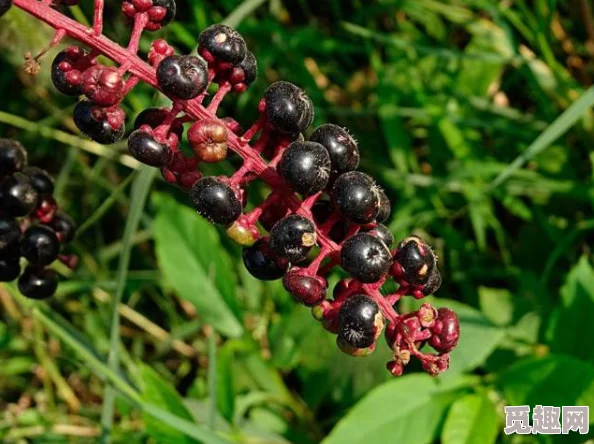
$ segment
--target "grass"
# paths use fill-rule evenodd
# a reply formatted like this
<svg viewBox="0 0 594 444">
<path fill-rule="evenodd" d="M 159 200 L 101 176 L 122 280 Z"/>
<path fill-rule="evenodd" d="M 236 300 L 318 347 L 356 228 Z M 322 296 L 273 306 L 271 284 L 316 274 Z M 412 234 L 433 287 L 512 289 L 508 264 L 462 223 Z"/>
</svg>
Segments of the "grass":
<svg viewBox="0 0 594 444">
<path fill-rule="evenodd" d="M 182 53 L 193 51 L 200 28 L 220 21 L 236 25 L 259 60 L 260 78 L 245 94 L 224 101 L 223 112 L 247 126 L 254 120 L 258 102 L 268 84 L 282 78 L 304 87 L 316 105 L 316 125 L 329 121 L 348 127 L 361 146 L 362 170 L 376 176 L 394 203 L 389 225 L 397 239 L 414 232 L 428 239 L 437 251 L 445 284 L 430 302 L 454 307 L 462 319 L 462 338 L 449 373 L 433 381 L 412 364 L 407 375 L 392 381 L 383 368 L 390 354 L 382 343 L 370 357 L 356 360 L 342 354 L 306 308 L 296 306 L 279 283 L 261 283 L 247 276 L 238 247 L 188 209 L 187 198 L 126 154 L 125 143 L 106 148 L 80 137 L 71 120 L 73 101 L 52 88 L 47 69 L 55 51 L 44 60 L 42 72 L 32 79 L 21 72 L 22 54 L 40 50 L 50 33 L 15 10 L 1 21 L 0 137 L 16 137 L 28 147 L 31 161 L 57 176 L 58 201 L 83 226 L 71 248 L 82 260 L 75 273 L 66 273 L 55 298 L 45 303 L 30 303 L 8 285 L 0 287 L 0 442 L 150 442 L 351 443 L 368 442 L 457 443 L 514 441 L 504 434 L 503 405 L 592 405 L 594 353 L 585 343 L 593 335 L 594 297 L 592 259 L 594 174 L 592 157 L 594 49 L 591 14 L 581 13 L 587 2 L 459 0 L 313 1 L 208 0 L 203 2 L 178 2 L 178 17 L 171 27 L 144 37 L 140 47 L 146 52 L 151 39 L 165 37 Z M 143 109 L 168 103 L 140 84 L 124 103 L 130 122 Z M 108 2 L 108 35 L 123 43 L 129 31 L 115 4 Z M 236 159 L 208 167 L 208 174 L 227 174 L 238 166 Z M 84 2 L 71 13 L 82 22 L 91 17 L 92 4 Z M 557 442 L 557 437 L 530 435 L 525 442 Z M 591 437 L 569 433 L 562 442 L 580 442 Z M 249 194 L 250 205 L 262 199 L 257 186 Z M 416 307 L 407 297 L 400 307 L 404 312 Z"/>
</svg>

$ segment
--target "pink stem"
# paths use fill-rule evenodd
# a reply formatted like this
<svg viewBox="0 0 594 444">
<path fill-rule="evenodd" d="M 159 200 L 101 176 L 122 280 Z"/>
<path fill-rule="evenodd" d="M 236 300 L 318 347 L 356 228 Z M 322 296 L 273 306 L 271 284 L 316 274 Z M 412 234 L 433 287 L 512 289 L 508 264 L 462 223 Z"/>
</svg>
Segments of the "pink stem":
<svg viewBox="0 0 594 444">
<path fill-rule="evenodd" d="M 207 108 L 207 111 L 212 112 L 210 113 L 216 114 L 217 111 L 220 104 L 227 94 L 231 91 L 232 87 L 229 82 L 226 82 L 221 85 L 212 99 Z"/>
<path fill-rule="evenodd" d="M 50 49 L 58 44 L 67 34 L 65 30 L 63 29 L 57 29 L 49 45 L 42 50 L 41 49 L 40 53 L 33 59 L 38 60 Z"/>
<path fill-rule="evenodd" d="M 103 28 L 103 20 L 104 4 L 104 0 L 95 0 L 94 7 L 94 13 L 93 28 L 94 36 L 98 38 L 101 37 Z"/>
<path fill-rule="evenodd" d="M 138 51 L 140 39 L 145 28 L 149 20 L 147 13 L 139 13 L 134 16 L 134 23 L 132 31 L 127 50 L 136 54 Z"/>
</svg>

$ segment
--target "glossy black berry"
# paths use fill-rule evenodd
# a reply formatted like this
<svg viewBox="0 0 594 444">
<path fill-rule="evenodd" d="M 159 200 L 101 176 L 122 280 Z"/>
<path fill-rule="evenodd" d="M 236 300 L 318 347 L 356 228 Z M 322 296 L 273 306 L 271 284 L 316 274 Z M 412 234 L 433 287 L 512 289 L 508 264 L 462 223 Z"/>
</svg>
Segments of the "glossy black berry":
<svg viewBox="0 0 594 444">
<path fill-rule="evenodd" d="M 171 151 L 167 145 L 159 142 L 150 134 L 141 130 L 136 130 L 129 135 L 128 142 L 128 150 L 133 157 L 144 164 L 155 167 L 162 167 L 166 165 L 171 157 Z"/>
<path fill-rule="evenodd" d="M 21 240 L 21 253 L 32 265 L 39 266 L 43 266 L 48 265 L 58 258 L 60 247 L 55 231 L 48 227 L 43 225 L 35 225 L 28 228 L 24 233 Z"/>
<path fill-rule="evenodd" d="M 306 95 L 304 91 L 291 83 L 284 81 L 280 81 L 270 85 L 265 94 L 264 98 L 266 106 L 265 110 L 268 123 L 277 131 L 288 134 L 294 135 L 302 132 L 310 126 L 313 121 L 314 115 L 314 108 L 311 99 Z"/>
<path fill-rule="evenodd" d="M 22 145 L 17 141 L 9 139 L 0 139 L 0 178 L 12 173 L 20 171 L 27 165 L 27 153 Z"/>
<path fill-rule="evenodd" d="M 389 249 L 391 247 L 394 241 L 394 237 L 391 231 L 385 225 L 379 224 L 366 232 L 378 237 Z"/>
<path fill-rule="evenodd" d="M 166 12 L 164 17 L 157 21 L 161 27 L 165 26 L 171 22 L 175 18 L 176 12 L 176 2 L 173 0 L 152 0 L 153 7 L 160 7 L 164 8 Z"/>
<path fill-rule="evenodd" d="M 67 214 L 58 210 L 51 222 L 51 227 L 55 232 L 58 239 L 61 243 L 68 243 L 74 239 L 76 232 L 76 224 L 72 218 Z"/>
<path fill-rule="evenodd" d="M 33 186 L 29 177 L 22 173 L 17 172 L 6 178 L 2 184 L 0 191 L 0 209 L 10 216 L 17 217 L 25 216 L 32 212 L 38 204 L 39 200 L 39 195 Z"/>
<path fill-rule="evenodd" d="M 199 51 L 207 50 L 218 62 L 225 62 L 233 64 L 238 64 L 246 57 L 247 51 L 245 41 L 238 32 L 229 26 L 219 24 L 215 24 L 208 27 L 201 32 L 199 36 Z"/>
<path fill-rule="evenodd" d="M 442 278 L 441 274 L 436 266 L 432 271 L 426 283 L 423 287 L 422 291 L 423 295 L 427 296 L 435 293 L 441 286 L 442 282 Z"/>
<path fill-rule="evenodd" d="M 282 219 L 275 224 L 270 233 L 270 241 L 273 251 L 280 256 L 285 258 L 294 263 L 304 260 L 309 252 L 316 242 L 316 236 L 315 227 L 312 221 L 300 215 L 291 215 Z"/>
<path fill-rule="evenodd" d="M 341 339 L 351 346 L 357 348 L 366 348 L 372 345 L 383 328 L 384 322 L 383 316 L 376 302 L 367 296 L 361 294 L 357 294 L 349 297 L 341 306 L 338 317 L 339 330 L 338 334 Z"/>
<path fill-rule="evenodd" d="M 371 177 L 363 173 L 355 171 L 351 171 L 343 174 L 338 177 L 333 185 L 332 194 L 333 200 L 340 213 L 346 218 L 353 222 L 360 224 L 366 224 L 374 221 L 378 213 L 379 207 L 379 189 Z"/>
<path fill-rule="evenodd" d="M 134 130 L 138 130 L 141 126 L 146 125 L 154 129 L 161 125 L 170 114 L 169 110 L 160 108 L 148 108 L 139 113 L 134 122 Z M 171 127 L 170 131 L 178 136 L 178 139 L 181 139 L 183 134 L 183 125 L 178 121 L 174 121 Z"/>
<path fill-rule="evenodd" d="M 321 145 L 314 142 L 301 142 L 297 141 L 290 144 L 285 150 L 276 169 L 293 190 L 305 196 L 311 195 L 323 190 L 326 186 L 328 182 L 330 169 L 330 160 L 327 150 Z"/>
<path fill-rule="evenodd" d="M 111 120 L 105 109 L 95 106 L 89 100 L 82 100 L 75 106 L 73 116 L 74 121 L 79 130 L 95 141 L 102 144 L 112 144 L 119 140 L 123 137 L 125 130 L 125 126 L 122 119 Z"/>
<path fill-rule="evenodd" d="M 0 282 L 10 282 L 15 280 L 19 276 L 21 271 L 19 262 L 18 258 L 10 258 L 6 259 L 4 258 L 0 258 Z"/>
<path fill-rule="evenodd" d="M 258 70 L 257 61 L 253 53 L 248 51 L 244 58 L 237 66 L 243 73 L 243 79 L 242 83 L 248 86 L 253 83 L 256 79 L 258 74 Z"/>
<path fill-rule="evenodd" d="M 12 4 L 12 0 L 0 0 L 0 17 L 2 16 L 11 8 Z"/>
<path fill-rule="evenodd" d="M 399 243 L 397 250 L 394 256 L 394 265 L 393 269 L 396 279 L 403 279 L 409 285 L 422 285 L 427 283 L 435 268 L 436 262 L 435 255 L 429 246 L 419 236 L 410 236 Z"/>
<path fill-rule="evenodd" d="M 18 284 L 19 291 L 26 297 L 34 299 L 45 299 L 51 297 L 56 291 L 58 283 L 58 278 L 56 272 L 51 269 L 38 268 L 32 267 L 27 267 L 19 279 Z"/>
<path fill-rule="evenodd" d="M 356 279 L 364 283 L 373 283 L 378 281 L 389 269 L 392 263 L 391 255 L 387 246 L 377 237 L 368 233 L 359 233 L 352 236 L 345 241 L 341 250 L 341 261 L 342 267 Z"/>
<path fill-rule="evenodd" d="M 242 209 L 242 205 L 237 197 L 231 187 L 215 177 L 204 177 L 196 182 L 192 187 L 190 194 L 191 201 L 193 206 L 197 212 L 208 220 L 213 223 L 224 225 L 228 225 L 235 221 L 241 214 Z"/>
<path fill-rule="evenodd" d="M 319 276 L 312 276 L 301 273 L 297 271 L 291 271 L 284 276 L 283 281 L 283 286 L 293 297 L 298 302 L 308 307 L 312 307 L 323 301 L 326 297 L 327 283 L 325 279 Z"/>
<path fill-rule="evenodd" d="M 335 175 L 354 170 L 358 167 L 360 157 L 357 143 L 345 129 L 333 124 L 325 124 L 316 128 L 308 140 L 319 143 L 326 148 L 330 156 L 332 167 L 332 174 Z"/>
<path fill-rule="evenodd" d="M 379 199 L 379 209 L 378 213 L 376 217 L 376 221 L 380 223 L 385 222 L 389 218 L 391 211 L 391 205 L 390 201 L 387 196 L 383 190 L 379 189 L 378 191 Z"/>
<path fill-rule="evenodd" d="M 251 275 L 260 280 L 275 280 L 281 278 L 287 271 L 290 265 L 289 261 L 276 255 L 272 250 L 267 239 L 260 239 L 252 246 L 244 248 L 242 256 L 245 267 Z"/>
<path fill-rule="evenodd" d="M 5 215 L 0 215 L 0 255 L 8 248 L 18 243 L 21 234 L 19 225 L 17 221 L 14 217 L 10 217 Z"/>
<path fill-rule="evenodd" d="M 208 72 L 207 67 L 204 61 L 198 57 L 187 55 L 172 55 L 163 59 L 158 66 L 157 71 L 157 80 L 160 88 L 167 94 L 179 99 L 189 100 L 198 96 L 208 87 Z"/>
<path fill-rule="evenodd" d="M 35 189 L 40 195 L 49 194 L 53 194 L 54 188 L 54 184 L 53 180 L 49 174 L 44 170 L 40 168 L 32 166 L 24 168 L 23 173 L 27 175 L 30 179 L 32 185 Z"/>
</svg>

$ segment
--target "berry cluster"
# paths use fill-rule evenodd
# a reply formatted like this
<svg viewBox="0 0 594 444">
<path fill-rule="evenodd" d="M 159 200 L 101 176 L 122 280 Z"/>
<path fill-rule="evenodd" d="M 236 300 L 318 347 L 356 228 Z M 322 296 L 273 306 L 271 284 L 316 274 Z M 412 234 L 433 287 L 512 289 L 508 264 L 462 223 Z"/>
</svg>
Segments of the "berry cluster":
<svg viewBox="0 0 594 444">
<path fill-rule="evenodd" d="M 72 256 L 60 255 L 61 245 L 69 242 L 74 238 L 76 228 L 72 219 L 66 214 L 60 211 L 53 197 L 54 184 L 47 172 L 39 168 L 27 165 L 27 153 L 19 142 L 8 139 L 0 139 L 0 282 L 9 282 L 18 278 L 18 288 L 23 295 L 35 299 L 44 299 L 54 294 L 58 284 L 58 278 L 55 271 L 47 267 L 58 258 L 72 268 L 77 260 Z M 28 265 L 21 273 L 20 257 L 27 259 Z"/>
<path fill-rule="evenodd" d="M 459 327 L 456 315 L 451 310 L 438 310 L 427 304 L 415 312 L 399 315 L 394 306 L 405 294 L 419 299 L 436 291 L 442 282 L 434 252 L 421 238 L 411 235 L 394 246 L 394 237 L 383 223 L 391 214 L 389 199 L 371 176 L 359 171 L 359 146 L 346 129 L 329 123 L 308 131 L 314 119 L 314 105 L 305 92 L 293 84 L 282 80 L 270 85 L 259 103 L 259 117 L 245 132 L 235 120 L 216 116 L 221 102 L 230 93 L 243 93 L 257 77 L 257 61 L 238 32 L 224 25 L 212 25 L 199 33 L 197 55 L 178 55 L 162 38 L 152 42 L 146 62 L 138 57 L 138 42 L 143 31 L 159 29 L 173 19 L 176 8 L 174 0 L 123 0 L 122 10 L 132 23 L 131 39 L 125 49 L 102 36 L 103 0 L 96 0 L 93 29 L 89 29 L 55 11 L 47 3 L 34 0 L 13 0 L 16 5 L 57 29 L 52 45 L 68 34 L 89 48 L 71 47 L 60 52 L 52 64 L 52 79 L 57 89 L 66 94 L 85 97 L 76 105 L 73 118 L 81 131 L 99 143 L 112 143 L 125 135 L 125 114 L 120 105 L 126 94 L 141 80 L 157 88 L 172 100 L 171 108 L 149 108 L 138 115 L 128 139 L 129 153 L 142 163 L 159 168 L 166 181 L 188 191 L 192 207 L 202 216 L 223 227 L 230 238 L 244 247 L 243 261 L 250 274 L 261 280 L 279 279 L 296 301 L 313 308 L 313 314 L 329 332 L 336 334 L 339 348 L 354 356 L 371 354 L 383 329 L 393 354 L 387 369 L 399 376 L 412 355 L 418 358 L 427 372 L 434 375 L 448 368 L 449 354 L 458 341 Z M 243 165 L 231 176 L 202 177 L 200 164 L 218 162 L 232 155 L 240 156 Z M 246 212 L 246 185 L 258 179 L 269 185 L 269 193 L 262 203 Z M 338 282 L 331 299 L 327 299 L 327 274 L 338 265 L 351 276 Z M 396 293 L 385 295 L 380 292 L 388 277 L 400 284 Z M 96 59 L 103 54 L 117 63 L 118 67 L 104 66 Z M 185 130 L 192 155 L 180 149 Z M 437 353 L 421 352 L 422 345 L 429 344 Z"/>
</svg>

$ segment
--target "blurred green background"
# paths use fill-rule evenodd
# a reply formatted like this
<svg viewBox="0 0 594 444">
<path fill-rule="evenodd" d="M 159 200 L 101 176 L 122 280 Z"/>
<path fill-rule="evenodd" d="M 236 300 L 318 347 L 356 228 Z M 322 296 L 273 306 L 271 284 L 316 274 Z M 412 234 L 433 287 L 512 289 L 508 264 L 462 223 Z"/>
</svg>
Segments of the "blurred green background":
<svg viewBox="0 0 594 444">
<path fill-rule="evenodd" d="M 186 206 L 186 197 L 127 156 L 124 142 L 105 148 L 81 137 L 70 118 L 75 101 L 59 94 L 49 82 L 49 66 L 56 50 L 43 59 L 41 74 L 30 78 L 21 68 L 25 52 L 37 53 L 51 37 L 51 31 L 14 7 L 0 22 L 0 137 L 15 137 L 28 147 L 31 161 L 56 175 L 58 202 L 84 227 L 71 249 L 82 258 L 80 267 L 63 280 L 56 296 L 47 303 L 30 304 L 9 285 L 0 289 L 0 442 L 98 442 L 101 425 L 109 426 L 112 396 L 116 393 L 112 442 L 215 443 L 220 439 L 254 443 L 400 443 L 583 442 L 593 435 L 511 436 L 503 435 L 505 405 L 594 405 L 594 276 L 591 245 L 594 235 L 593 134 L 594 21 L 591 0 L 517 0 L 359 0 L 215 0 L 178 2 L 178 18 L 168 29 L 144 36 L 140 47 L 146 52 L 152 39 L 163 36 L 183 54 L 194 50 L 200 29 L 220 20 L 239 28 L 258 60 L 261 76 L 248 92 L 225 100 L 222 113 L 248 126 L 255 118 L 257 104 L 268 84 L 282 78 L 304 87 L 316 105 L 316 124 L 331 122 L 347 126 L 360 142 L 363 170 L 377 177 L 394 203 L 389 225 L 398 239 L 416 232 L 436 247 L 444 284 L 431 303 L 454 306 L 461 319 L 461 339 L 448 373 L 432 379 L 412 363 L 403 377 L 392 379 L 384 369 L 390 350 L 382 343 L 368 359 L 344 356 L 306 308 L 296 305 L 278 283 L 264 284 L 249 277 L 243 268 L 240 249 Z M 141 84 L 124 102 L 130 121 L 143 109 L 168 102 Z M 124 44 L 130 31 L 119 11 L 119 1 L 107 0 L 106 35 Z M 85 23 L 92 15 L 92 1 L 65 12 Z M 235 158 L 208 171 L 228 174 L 239 165 Z M 106 363 L 110 352 L 121 361 L 121 371 L 113 371 Z M 260 201 L 264 190 L 251 189 L 250 202 Z M 110 332 L 121 321 L 121 334 L 110 342 Z M 399 309 L 409 311 L 415 304 L 406 298 Z M 112 304 L 121 296 L 122 301 L 113 317 Z"/>
</svg>

